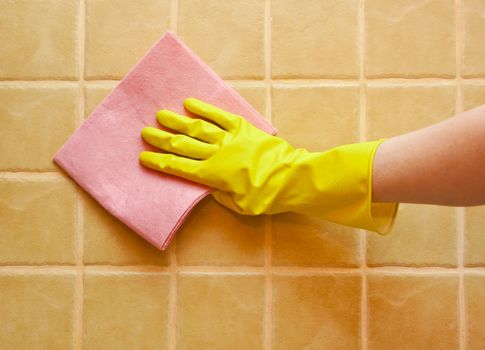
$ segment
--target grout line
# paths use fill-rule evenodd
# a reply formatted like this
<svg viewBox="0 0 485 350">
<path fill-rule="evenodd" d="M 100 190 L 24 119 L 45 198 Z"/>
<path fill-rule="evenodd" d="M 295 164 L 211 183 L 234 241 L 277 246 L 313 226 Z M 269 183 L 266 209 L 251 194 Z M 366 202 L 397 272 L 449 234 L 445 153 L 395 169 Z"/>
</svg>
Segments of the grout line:
<svg viewBox="0 0 485 350">
<path fill-rule="evenodd" d="M 34 181 L 57 181 L 66 179 L 66 176 L 60 172 L 33 172 L 35 171 L 29 172 L 24 171 L 20 172 L 0 172 L 0 180 L 15 180 L 19 181 L 23 180 Z"/>
<path fill-rule="evenodd" d="M 171 243 L 170 252 L 170 265 L 169 269 L 170 275 L 170 286 L 169 309 L 169 322 L 168 327 L 169 349 L 174 350 L 176 349 L 177 333 L 177 295 L 178 273 L 179 269 L 177 265 L 176 251 L 176 247 L 177 243 L 175 238 Z"/>
<path fill-rule="evenodd" d="M 173 0 L 171 1 L 171 5 L 170 30 L 173 31 L 175 33 L 177 33 L 178 27 L 178 16 L 179 4 L 179 0 Z"/>
<path fill-rule="evenodd" d="M 77 269 L 75 300 L 75 318 L 76 350 L 83 350 L 83 320 L 84 306 L 83 302 L 84 286 L 84 268 L 83 264 L 84 252 L 84 234 L 83 230 L 84 218 L 84 213 L 80 191 L 76 191 L 75 239 L 76 261 L 76 271 Z M 84 119 L 85 107 L 84 79 L 85 61 L 85 56 L 86 10 L 86 5 L 85 0 L 80 0 L 79 17 L 78 60 L 79 58 L 79 85 L 78 114 L 76 122 L 77 127 L 81 124 Z"/>
<path fill-rule="evenodd" d="M 79 82 L 78 80 L 0 80 L 0 86 L 7 86 L 5 87 L 21 85 L 28 87 L 44 87 L 42 88 L 49 87 L 53 88 L 62 87 L 77 87 Z"/>
<path fill-rule="evenodd" d="M 177 248 L 177 240 L 174 238 L 169 249 L 170 249 L 170 264 L 169 268 L 170 274 L 170 286 L 168 326 L 168 334 L 169 350 L 176 350 L 177 346 L 177 298 L 178 276 L 180 270 L 177 264 L 177 258 L 176 254 Z M 170 30 L 177 34 L 178 28 L 179 6 L 179 0 L 171 0 L 171 20 Z"/>
<path fill-rule="evenodd" d="M 177 346 L 177 301 L 178 273 L 180 270 L 177 264 L 177 258 L 176 254 L 177 248 L 177 241 L 175 237 L 172 243 L 170 249 L 170 286 L 169 309 L 168 340 L 169 338 L 169 349 L 176 350 Z M 179 0 L 172 0 L 171 5 L 171 31 L 177 34 L 178 30 L 179 4 Z"/>
<path fill-rule="evenodd" d="M 166 275 L 175 273 L 180 274 L 229 274 L 240 275 L 255 274 L 264 275 L 266 272 L 266 267 L 232 266 L 178 266 L 175 271 L 170 267 L 147 265 L 121 265 L 117 266 L 111 265 L 82 265 L 84 271 L 91 273 L 105 273 L 120 274 L 131 273 L 154 274 Z M 438 274 L 444 276 L 458 276 L 461 272 L 457 267 L 421 267 L 387 266 L 372 267 L 366 266 L 365 271 L 369 274 L 396 274 L 421 275 Z M 355 274 L 361 274 L 364 267 L 345 267 L 325 266 L 315 267 L 293 266 L 271 266 L 272 272 L 278 274 L 310 275 Z M 0 273 L 43 273 L 47 272 L 72 273 L 78 271 L 78 265 L 15 265 L 11 263 L 0 265 Z M 470 275 L 474 274 L 479 275 L 485 275 L 485 266 L 478 266 L 474 267 L 468 266 L 462 268 L 464 274 Z"/>
<path fill-rule="evenodd" d="M 366 111 L 367 98 L 366 93 L 365 64 L 365 5 L 364 0 L 359 0 L 358 17 L 358 42 L 359 68 L 359 141 L 362 142 L 367 139 Z M 361 350 L 368 350 L 368 322 L 367 281 L 367 274 L 366 251 L 367 249 L 366 230 L 358 230 L 360 233 L 360 255 L 361 263 L 360 267 L 361 279 L 361 305 L 360 334 Z"/>
<path fill-rule="evenodd" d="M 458 319 L 459 341 L 459 350 L 466 350 L 466 331 L 465 299 L 464 278 L 464 258 L 465 212 L 465 208 L 461 207 L 455 209 L 456 217 L 457 241 L 457 261 L 459 273 L 458 298 Z M 455 31 L 456 29 L 455 43 L 456 75 L 455 80 L 456 88 L 455 110 L 456 114 L 463 112 L 462 72 L 463 42 L 463 12 L 462 0 L 455 0 Z"/>
<path fill-rule="evenodd" d="M 332 83 L 336 84 L 339 83 L 345 85 L 354 83 L 358 83 L 359 79 L 343 79 L 327 78 L 329 79 L 320 78 L 310 78 L 300 79 L 296 78 L 280 79 L 228 79 L 224 79 L 225 82 L 232 83 L 242 83 L 255 84 L 259 85 L 264 84 L 267 80 L 271 83 L 292 84 L 305 84 Z M 399 78 L 365 78 L 369 84 L 414 84 L 426 84 L 430 83 L 435 84 L 448 84 L 456 82 L 456 77 L 444 78 L 408 78 L 403 77 Z M 79 80 L 0 80 L 0 86 L 8 86 L 23 85 L 37 87 L 56 87 L 63 86 L 74 87 L 78 85 Z M 87 84 L 116 84 L 121 82 L 121 79 L 82 79 Z M 469 83 L 485 83 L 485 77 L 460 77 L 460 79 Z"/>
<path fill-rule="evenodd" d="M 264 266 L 265 272 L 265 292 L 264 319 L 264 348 L 268 350 L 272 349 L 272 304 L 273 300 L 272 279 L 272 265 L 271 267 L 272 259 L 272 222 L 271 217 L 268 215 L 264 217 L 265 237 L 265 262 Z"/>
<path fill-rule="evenodd" d="M 263 330 L 264 334 L 263 340 L 264 342 L 264 349 L 268 350 L 272 349 L 272 329 L 273 325 L 272 314 L 273 292 L 272 248 L 272 220 L 270 215 L 264 216 L 265 240 L 265 251 L 264 249 L 265 261 L 264 265 L 265 273 L 264 322 Z M 271 0 L 264 0 L 264 65 L 265 69 L 264 74 L 265 96 L 265 117 L 271 124 L 272 120 L 272 100 L 271 89 L 272 91 L 271 70 Z"/>
</svg>

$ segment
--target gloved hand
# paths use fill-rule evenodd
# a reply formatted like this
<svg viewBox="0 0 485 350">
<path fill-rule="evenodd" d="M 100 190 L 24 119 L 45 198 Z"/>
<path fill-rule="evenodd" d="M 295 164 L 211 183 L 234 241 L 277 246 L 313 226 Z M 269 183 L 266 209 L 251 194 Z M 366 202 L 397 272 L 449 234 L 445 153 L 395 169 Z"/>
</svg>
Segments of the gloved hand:
<svg viewBox="0 0 485 350">
<path fill-rule="evenodd" d="M 267 134 L 246 121 L 243 117 L 235 115 L 193 98 L 187 98 L 183 103 L 187 110 L 208 120 L 183 116 L 167 110 L 157 112 L 157 120 L 164 126 L 181 134 L 174 134 L 152 127 L 143 127 L 142 134 L 145 141 L 169 153 L 143 152 L 139 156 L 142 164 L 150 168 L 197 182 L 214 188 L 213 197 L 221 204 L 241 214 L 270 214 L 291 211 L 315 216 L 333 222 L 379 232 L 386 233 L 391 229 L 398 205 L 394 203 L 371 203 L 373 155 L 381 141 L 344 145 L 322 152 L 310 152 L 301 148 L 295 148 L 281 138 Z"/>
</svg>

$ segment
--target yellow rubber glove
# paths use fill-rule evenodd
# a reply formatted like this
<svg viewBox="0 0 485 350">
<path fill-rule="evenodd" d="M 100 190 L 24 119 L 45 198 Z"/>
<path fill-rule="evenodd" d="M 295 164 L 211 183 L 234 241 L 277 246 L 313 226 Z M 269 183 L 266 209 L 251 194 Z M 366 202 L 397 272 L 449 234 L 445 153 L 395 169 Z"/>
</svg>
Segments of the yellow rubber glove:
<svg viewBox="0 0 485 350">
<path fill-rule="evenodd" d="M 169 153 L 143 152 L 139 156 L 142 164 L 150 168 L 197 182 L 217 189 L 211 194 L 219 203 L 241 214 L 255 215 L 264 213 L 269 214 L 291 211 L 311 215 L 337 223 L 379 232 L 383 234 L 390 232 L 398 207 L 397 203 L 371 203 L 372 167 L 373 155 L 381 141 L 344 145 L 322 152 L 310 152 L 301 148 L 295 148 L 281 138 L 270 135 L 253 126 L 242 117 L 225 111 L 194 98 L 187 98 L 183 103 L 187 110 L 208 120 L 183 116 L 167 110 L 157 112 L 157 119 L 161 125 L 180 133 L 175 134 L 151 127 L 143 128 L 142 135 L 145 141 Z"/>
</svg>

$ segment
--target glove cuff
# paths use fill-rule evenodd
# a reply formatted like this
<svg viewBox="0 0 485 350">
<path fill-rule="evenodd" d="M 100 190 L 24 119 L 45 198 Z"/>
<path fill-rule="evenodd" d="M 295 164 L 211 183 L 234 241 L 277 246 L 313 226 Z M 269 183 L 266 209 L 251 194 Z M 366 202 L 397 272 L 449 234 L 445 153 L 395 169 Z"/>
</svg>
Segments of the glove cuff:
<svg viewBox="0 0 485 350">
<path fill-rule="evenodd" d="M 373 163 L 376 152 L 380 144 L 387 139 L 381 139 L 374 142 L 371 153 L 370 160 L 368 164 L 368 172 L 369 176 L 368 187 L 368 194 L 366 200 L 368 223 L 367 227 L 362 227 L 368 230 L 377 232 L 378 233 L 384 235 L 388 234 L 392 229 L 394 227 L 395 221 L 399 207 L 399 203 L 380 203 L 372 201 L 372 195 L 373 191 L 372 187 L 373 183 Z"/>
<path fill-rule="evenodd" d="M 386 234 L 390 232 L 394 224 L 399 205 L 398 203 L 372 203 L 372 182 L 373 160 L 378 147 L 386 139 L 382 139 L 377 141 L 357 143 L 339 146 L 324 152 L 310 155 L 315 159 L 306 163 L 311 163 L 313 168 L 313 175 L 319 172 L 320 176 L 313 176 L 313 195 L 301 201 L 307 204 L 292 210 L 312 215 L 337 223 L 376 232 L 380 234 Z"/>
</svg>

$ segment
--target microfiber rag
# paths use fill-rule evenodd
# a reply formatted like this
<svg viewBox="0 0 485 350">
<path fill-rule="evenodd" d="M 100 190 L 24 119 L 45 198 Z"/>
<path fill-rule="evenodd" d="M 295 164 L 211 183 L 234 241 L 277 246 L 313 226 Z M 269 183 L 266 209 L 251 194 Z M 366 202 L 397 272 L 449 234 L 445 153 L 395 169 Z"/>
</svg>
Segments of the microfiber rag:
<svg viewBox="0 0 485 350">
<path fill-rule="evenodd" d="M 164 250 L 189 213 L 199 201 L 210 193 L 212 189 L 199 184 L 148 169 L 139 163 L 139 153 L 144 150 L 157 150 L 142 140 L 141 129 L 147 125 L 157 126 L 155 115 L 158 110 L 167 109 L 190 116 L 192 115 L 183 109 L 183 100 L 188 97 L 196 97 L 230 112 L 243 116 L 254 125 L 273 135 L 277 131 L 249 104 L 220 78 L 172 32 L 168 31 L 159 40 L 91 114 L 55 155 L 54 161 L 102 206 L 138 234 L 160 250 Z"/>
</svg>

